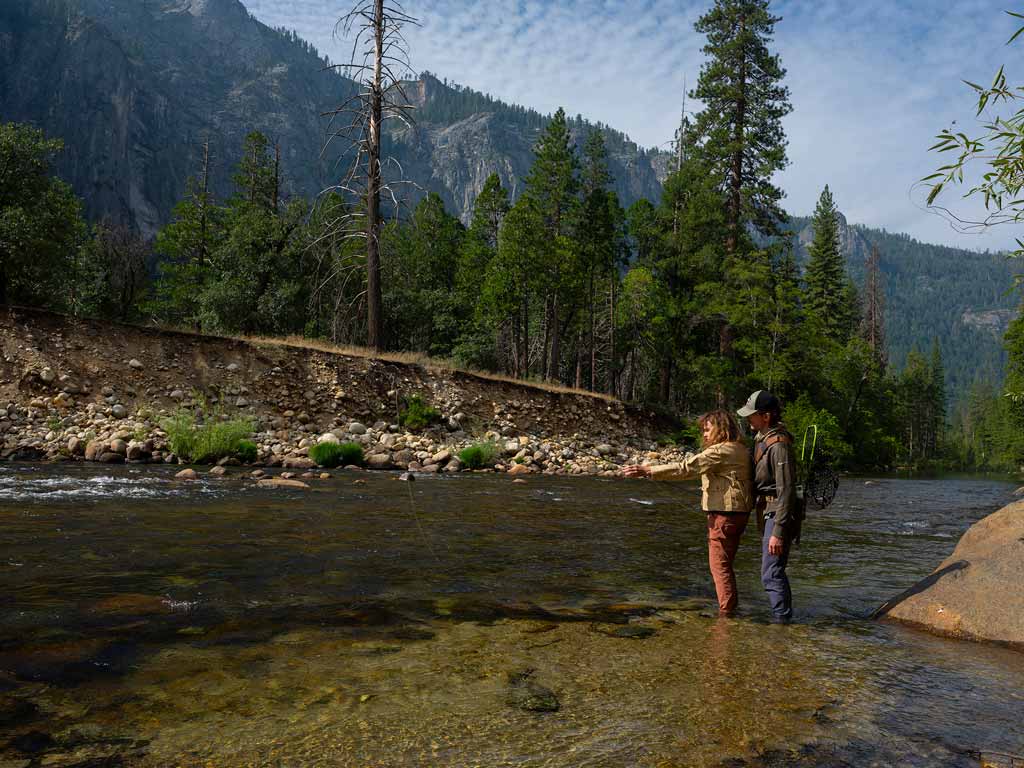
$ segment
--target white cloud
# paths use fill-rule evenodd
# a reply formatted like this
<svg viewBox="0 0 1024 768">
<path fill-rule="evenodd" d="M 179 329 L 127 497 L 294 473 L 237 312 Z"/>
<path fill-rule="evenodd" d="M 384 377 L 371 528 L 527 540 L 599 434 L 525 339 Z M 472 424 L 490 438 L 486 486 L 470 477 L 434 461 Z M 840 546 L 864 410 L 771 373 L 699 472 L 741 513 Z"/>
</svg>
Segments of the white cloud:
<svg viewBox="0 0 1024 768">
<path fill-rule="evenodd" d="M 1002 45 L 1016 27 L 997 5 L 976 0 L 953 3 L 919 0 L 865 0 L 859 4 L 836 0 L 777 0 L 771 9 L 781 17 L 773 47 L 787 69 L 794 111 L 786 120 L 791 166 L 777 179 L 787 193 L 786 208 L 797 215 L 809 213 L 826 182 L 851 221 L 911 234 L 919 239 L 977 248 L 1000 248 L 1012 245 L 1014 233 L 1007 229 L 982 237 L 957 236 L 947 223 L 920 207 L 921 192 L 912 195 L 913 184 L 940 163 L 926 151 L 935 133 L 955 119 L 961 125 L 972 125 L 971 95 L 960 78 L 986 82 L 1004 61 L 1012 82 L 1024 81 L 1024 71 L 1012 71 L 1022 49 Z M 409 31 L 413 65 L 509 101 L 550 113 L 559 106 L 622 130 L 644 146 L 666 145 L 677 126 L 684 73 L 692 88 L 702 63 L 704 40 L 692 27 L 711 0 L 561 0 L 552 3 L 533 0 L 405 0 L 405 8 L 422 20 L 422 27 Z M 271 25 L 292 28 L 336 61 L 348 57 L 345 47 L 331 37 L 335 19 L 348 8 L 348 0 L 243 0 L 258 18 Z"/>
</svg>

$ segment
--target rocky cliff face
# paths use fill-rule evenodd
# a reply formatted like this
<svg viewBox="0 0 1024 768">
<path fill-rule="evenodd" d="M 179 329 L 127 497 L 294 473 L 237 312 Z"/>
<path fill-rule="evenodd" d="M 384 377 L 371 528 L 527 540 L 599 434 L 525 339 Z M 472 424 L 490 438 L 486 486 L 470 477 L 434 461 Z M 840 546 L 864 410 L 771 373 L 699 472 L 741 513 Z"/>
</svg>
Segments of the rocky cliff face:
<svg viewBox="0 0 1024 768">
<path fill-rule="evenodd" d="M 281 145 L 286 184 L 292 194 L 315 195 L 329 183 L 336 166 L 332 157 L 320 157 L 327 125 L 321 114 L 345 100 L 355 85 L 328 70 L 311 46 L 257 22 L 238 0 L 22 0 L 0 4 L 0 120 L 31 122 L 66 142 L 57 170 L 84 199 L 89 217 L 111 216 L 151 234 L 167 220 L 189 177 L 199 170 L 203 141 L 211 141 L 213 190 L 222 197 L 231 193 L 230 175 L 248 131 L 259 130 Z M 531 161 L 535 133 L 521 111 L 496 102 L 491 110 L 444 121 L 421 121 L 414 130 L 394 130 L 390 143 L 407 176 L 422 191 L 435 191 L 464 219 L 489 173 L 497 171 L 511 189 L 519 188 Z M 661 193 L 655 159 L 627 144 L 611 153 L 619 190 L 626 205 L 641 196 L 657 198 Z M 421 107 L 438 98 L 458 102 L 461 93 L 429 77 L 412 89 Z"/>
</svg>

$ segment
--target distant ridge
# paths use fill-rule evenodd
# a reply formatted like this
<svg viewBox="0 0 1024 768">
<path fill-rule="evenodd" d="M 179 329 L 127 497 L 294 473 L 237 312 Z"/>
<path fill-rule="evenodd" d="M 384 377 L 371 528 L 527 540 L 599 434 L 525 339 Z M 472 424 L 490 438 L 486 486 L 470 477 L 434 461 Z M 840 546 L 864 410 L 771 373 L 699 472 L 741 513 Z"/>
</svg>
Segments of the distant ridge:
<svg viewBox="0 0 1024 768">
<path fill-rule="evenodd" d="M 238 0 L 22 0 L 0 3 L 0 120 L 33 123 L 66 142 L 58 171 L 84 199 L 90 219 L 108 216 L 131 224 L 150 236 L 167 220 L 189 177 L 199 170 L 203 141 L 209 138 L 213 159 L 213 190 L 222 198 L 231 193 L 230 171 L 239 158 L 245 134 L 257 129 L 281 145 L 288 192 L 313 197 L 332 181 L 333 157 L 320 158 L 327 123 L 319 115 L 341 103 L 353 90 L 355 84 L 328 70 L 315 48 L 288 31 L 271 29 L 254 18 Z M 496 171 L 509 188 L 515 188 L 529 169 L 536 132 L 548 119 L 529 109 L 508 105 L 461 87 L 451 87 L 427 73 L 411 89 L 420 111 L 414 131 L 395 125 L 387 139 L 408 178 L 422 189 L 438 192 L 452 211 L 465 219 L 487 176 Z M 604 126 L 618 189 L 626 206 L 641 196 L 658 199 L 664 163 L 659 154 L 638 147 L 622 134 Z M 581 119 L 572 123 L 578 137 L 593 126 Z"/>
</svg>

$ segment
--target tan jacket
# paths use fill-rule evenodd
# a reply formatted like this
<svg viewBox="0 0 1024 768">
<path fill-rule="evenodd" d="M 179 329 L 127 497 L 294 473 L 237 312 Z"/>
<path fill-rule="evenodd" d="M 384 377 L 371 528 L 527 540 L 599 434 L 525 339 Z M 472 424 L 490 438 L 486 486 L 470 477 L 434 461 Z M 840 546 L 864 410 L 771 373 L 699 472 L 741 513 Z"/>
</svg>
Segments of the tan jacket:
<svg viewBox="0 0 1024 768">
<path fill-rule="evenodd" d="M 656 480 L 684 480 L 700 476 L 702 481 L 702 508 L 706 511 L 749 513 L 753 506 L 752 462 L 749 450 L 742 442 L 725 442 L 711 446 L 700 453 L 688 455 L 683 462 L 651 467 L 652 478 Z"/>
</svg>

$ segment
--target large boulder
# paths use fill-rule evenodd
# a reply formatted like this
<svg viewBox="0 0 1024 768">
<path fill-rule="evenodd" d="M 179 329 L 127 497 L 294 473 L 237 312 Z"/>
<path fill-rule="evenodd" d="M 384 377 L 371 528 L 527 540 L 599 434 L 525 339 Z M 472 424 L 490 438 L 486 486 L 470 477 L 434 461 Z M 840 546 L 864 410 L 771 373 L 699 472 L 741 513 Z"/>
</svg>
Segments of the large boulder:
<svg viewBox="0 0 1024 768">
<path fill-rule="evenodd" d="M 959 638 L 1000 643 L 1024 649 L 1024 555 L 1024 501 L 1009 505 L 977 522 L 963 535 L 953 553 L 928 577 L 879 608 L 875 615 L 925 629 L 938 634 Z"/>
</svg>

